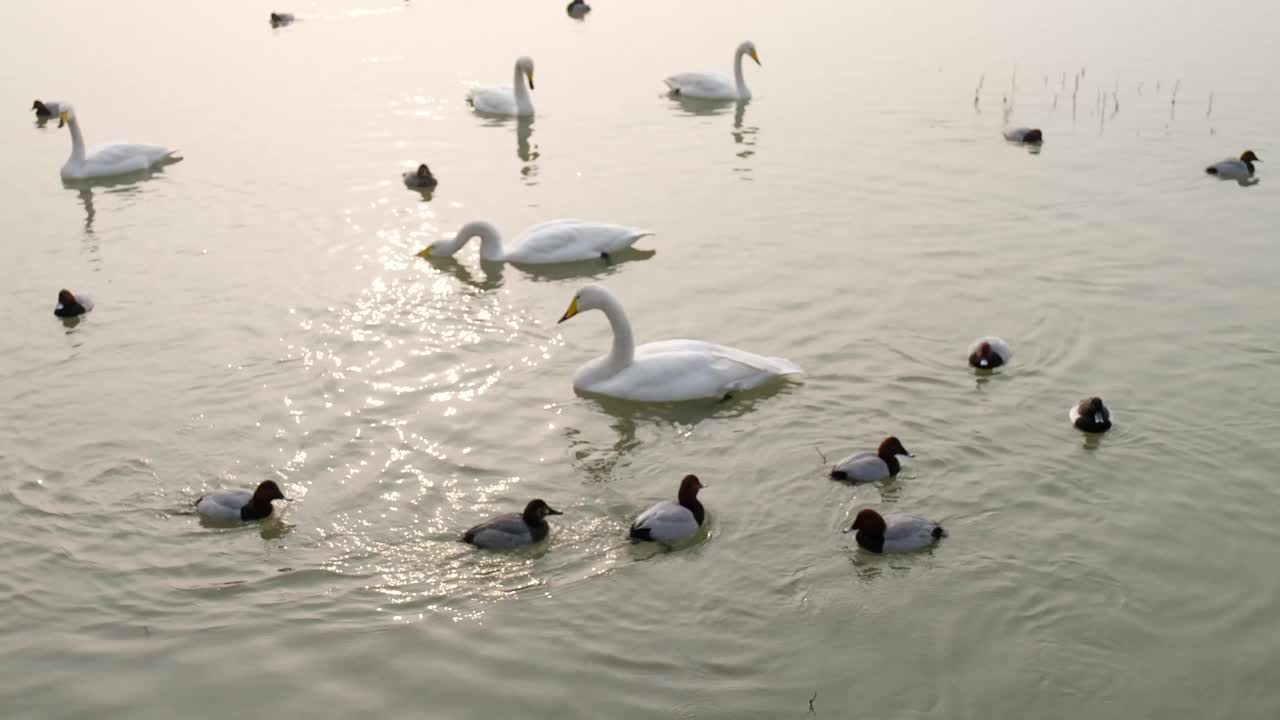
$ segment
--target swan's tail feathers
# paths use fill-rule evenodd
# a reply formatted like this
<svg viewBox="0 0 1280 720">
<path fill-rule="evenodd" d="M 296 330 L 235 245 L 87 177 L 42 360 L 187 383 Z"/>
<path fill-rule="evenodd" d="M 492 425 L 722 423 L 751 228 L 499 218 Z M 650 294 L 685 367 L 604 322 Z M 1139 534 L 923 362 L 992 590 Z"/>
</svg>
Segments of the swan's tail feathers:
<svg viewBox="0 0 1280 720">
<path fill-rule="evenodd" d="M 776 366 L 774 369 L 777 374 L 782 375 L 802 374 L 803 370 L 798 365 L 791 361 L 784 358 L 772 357 L 771 359 Z"/>
<path fill-rule="evenodd" d="M 167 151 L 161 159 L 162 162 L 167 163 L 172 163 L 179 162 L 185 158 L 181 155 L 182 151 L 180 148 L 175 148 Z"/>
<path fill-rule="evenodd" d="M 1211 166 L 1205 169 L 1205 173 L 1212 175 L 1218 175 L 1218 168 Z"/>
</svg>

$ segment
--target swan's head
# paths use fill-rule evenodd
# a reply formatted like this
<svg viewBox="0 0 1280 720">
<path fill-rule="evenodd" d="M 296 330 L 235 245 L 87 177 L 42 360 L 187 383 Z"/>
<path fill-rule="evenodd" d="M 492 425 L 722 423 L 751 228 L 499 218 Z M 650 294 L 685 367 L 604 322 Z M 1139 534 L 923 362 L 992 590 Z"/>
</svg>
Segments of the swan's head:
<svg viewBox="0 0 1280 720">
<path fill-rule="evenodd" d="M 1252 150 L 1246 150 L 1240 157 L 1241 161 L 1248 163 L 1257 162 L 1261 162 L 1261 161 Z"/>
<path fill-rule="evenodd" d="M 451 239 L 437 241 L 429 245 L 417 254 L 418 257 L 429 258 L 442 258 L 454 256 L 471 238 L 479 236 L 484 243 L 487 238 L 499 239 L 496 228 L 489 223 L 480 221 L 466 223 Z"/>
<path fill-rule="evenodd" d="M 69 122 L 75 118 L 75 112 L 73 107 L 64 104 L 59 115 L 59 123 L 58 127 L 60 128 L 64 126 Z"/>
<path fill-rule="evenodd" d="M 534 499 L 528 503 L 523 513 L 524 519 L 528 522 L 534 523 L 541 522 L 547 515 L 562 515 L 563 513 L 550 507 L 547 503 L 541 499 Z"/>
<path fill-rule="evenodd" d="M 746 41 L 741 43 L 737 49 L 737 54 L 748 56 L 759 65 L 761 65 L 755 45 L 752 41 Z"/>
<path fill-rule="evenodd" d="M 602 309 L 614 300 L 612 294 L 602 286 L 590 285 L 581 289 L 577 292 L 563 315 L 557 323 L 561 323 L 584 311 Z"/>
<path fill-rule="evenodd" d="M 516 62 L 516 68 L 525 75 L 529 86 L 530 90 L 534 90 L 534 64 L 532 59 L 526 56 L 521 56 Z"/>
</svg>

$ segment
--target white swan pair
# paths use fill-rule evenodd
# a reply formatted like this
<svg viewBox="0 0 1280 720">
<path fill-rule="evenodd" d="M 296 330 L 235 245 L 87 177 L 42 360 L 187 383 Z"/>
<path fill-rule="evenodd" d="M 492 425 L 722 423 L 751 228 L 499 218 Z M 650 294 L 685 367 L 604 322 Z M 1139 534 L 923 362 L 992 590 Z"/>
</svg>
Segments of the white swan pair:
<svg viewBox="0 0 1280 720">
<path fill-rule="evenodd" d="M 696 340 L 678 339 L 654 342 L 636 346 L 631 327 L 620 302 L 604 286 L 592 285 L 580 289 L 559 322 L 563 322 L 584 311 L 601 310 L 609 320 L 614 336 L 611 352 L 584 364 L 575 375 L 572 386 L 580 392 L 642 402 L 673 402 L 704 399 L 722 399 L 802 371 L 795 363 L 782 358 L 762 356 L 738 349 Z"/>
<path fill-rule="evenodd" d="M 177 150 L 155 145 L 133 144 L 113 144 L 96 147 L 87 151 L 74 108 L 66 103 L 62 103 L 59 115 L 59 127 L 69 126 L 72 143 L 72 154 L 60 170 L 63 180 L 80 180 L 107 177 L 141 171 L 166 162 L 180 160 L 176 156 Z"/>
</svg>

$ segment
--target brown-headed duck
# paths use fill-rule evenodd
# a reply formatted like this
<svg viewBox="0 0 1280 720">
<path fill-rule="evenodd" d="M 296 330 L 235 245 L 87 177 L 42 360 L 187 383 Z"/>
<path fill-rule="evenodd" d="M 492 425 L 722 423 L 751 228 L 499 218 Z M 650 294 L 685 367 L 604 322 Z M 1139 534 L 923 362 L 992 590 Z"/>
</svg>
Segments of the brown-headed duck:
<svg viewBox="0 0 1280 720">
<path fill-rule="evenodd" d="M 1012 353 L 1006 341 L 996 336 L 987 336 L 978 339 L 971 345 L 968 362 L 971 367 L 981 370 L 991 370 L 1006 364 L 1012 359 Z"/>
<path fill-rule="evenodd" d="M 688 538 L 698 533 L 705 520 L 705 511 L 697 496 L 700 489 L 706 487 L 697 476 L 690 474 L 683 478 L 680 485 L 676 502 L 665 500 L 653 505 L 638 516 L 630 528 L 629 537 L 635 541 L 650 541 L 665 544 L 671 544 Z"/>
<path fill-rule="evenodd" d="M 932 545 L 939 539 L 946 536 L 945 530 L 937 523 L 914 515 L 891 513 L 884 516 L 871 509 L 864 509 L 858 512 L 852 525 L 843 532 L 857 532 L 855 538 L 858 545 L 874 553 L 908 552 L 923 549 Z"/>
<path fill-rule="evenodd" d="M 58 295 L 58 300 L 54 309 L 55 316 L 66 318 L 76 317 L 84 314 L 93 309 L 93 302 L 85 295 L 75 295 L 70 290 L 62 289 Z"/>
<path fill-rule="evenodd" d="M 859 452 L 842 460 L 833 467 L 830 474 L 832 478 L 857 483 L 873 482 L 885 479 L 895 475 L 901 470 L 897 455 L 912 457 L 896 436 L 889 436 L 882 441 L 875 452 L 867 451 Z"/>
<path fill-rule="evenodd" d="M 1247 150 L 1237 159 L 1226 159 L 1204 168 L 1206 173 L 1223 179 L 1241 180 L 1253 177 L 1255 173 L 1254 163 L 1262 162 L 1252 150 Z"/>
<path fill-rule="evenodd" d="M 1105 407 L 1101 398 L 1097 397 L 1090 397 L 1080 401 L 1072 407 L 1068 414 L 1073 426 L 1080 430 L 1091 433 L 1104 433 L 1112 427 L 1111 416 L 1109 409 Z"/>
</svg>

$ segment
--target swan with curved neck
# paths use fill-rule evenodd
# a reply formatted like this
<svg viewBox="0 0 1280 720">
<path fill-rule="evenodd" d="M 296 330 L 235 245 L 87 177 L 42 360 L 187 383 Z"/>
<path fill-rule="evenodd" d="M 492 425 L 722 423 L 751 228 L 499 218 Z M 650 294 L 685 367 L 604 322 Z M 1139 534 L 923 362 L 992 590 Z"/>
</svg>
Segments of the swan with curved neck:
<svg viewBox="0 0 1280 720">
<path fill-rule="evenodd" d="M 651 235 L 650 231 L 626 226 L 569 219 L 560 219 L 546 222 L 530 227 L 517 236 L 509 248 L 505 248 L 496 226 L 484 221 L 475 221 L 465 224 L 451 239 L 434 242 L 419 253 L 419 257 L 436 258 L 453 256 L 474 238 L 480 238 L 480 260 L 487 262 L 509 262 L 519 264 L 550 264 L 609 259 L 615 254 L 631 248 L 640 238 Z"/>
<path fill-rule="evenodd" d="M 529 91 L 534 89 L 534 64 L 531 58 L 524 56 L 517 59 L 514 68 L 512 87 L 473 89 L 467 97 L 477 111 L 489 114 L 526 117 L 535 114 Z"/>
<path fill-rule="evenodd" d="M 667 77 L 665 81 L 671 94 L 681 97 L 715 100 L 729 100 L 746 101 L 751 99 L 752 95 L 745 82 L 743 72 L 743 57 L 749 57 L 759 65 L 761 64 L 753 42 L 745 41 L 736 48 L 734 58 L 734 78 L 732 82 L 724 76 L 710 73 L 684 73 Z"/>
<path fill-rule="evenodd" d="M 71 155 L 61 169 L 63 179 L 78 180 L 113 176 L 144 170 L 163 163 L 180 159 L 175 155 L 178 151 L 161 146 L 137 144 L 114 144 L 97 147 L 87 152 L 75 109 L 65 103 L 59 115 L 59 127 L 68 126 L 72 143 Z"/>
<path fill-rule="evenodd" d="M 579 290 L 559 322 L 563 322 L 585 311 L 601 310 L 609 321 L 613 334 L 611 352 L 582 365 L 573 378 L 574 388 L 581 392 L 644 402 L 672 402 L 702 399 L 725 399 L 737 392 L 746 391 L 802 371 L 798 366 L 786 359 L 759 355 L 738 349 L 697 340 L 675 339 L 636 345 L 631 326 L 621 304 L 614 295 L 601 285 L 590 285 Z"/>
</svg>

